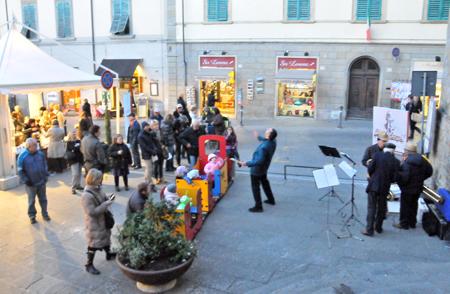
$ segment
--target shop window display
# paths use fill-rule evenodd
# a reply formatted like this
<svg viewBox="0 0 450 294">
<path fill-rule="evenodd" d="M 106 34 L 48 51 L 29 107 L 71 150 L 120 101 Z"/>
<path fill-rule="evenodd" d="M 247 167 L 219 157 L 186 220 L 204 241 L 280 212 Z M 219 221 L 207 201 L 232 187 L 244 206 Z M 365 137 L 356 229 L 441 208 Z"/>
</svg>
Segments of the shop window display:
<svg viewBox="0 0 450 294">
<path fill-rule="evenodd" d="M 278 104 L 277 115 L 282 116 L 291 116 L 310 117 L 314 117 L 315 108 L 314 99 L 315 89 L 314 85 L 312 81 L 291 81 L 287 82 L 278 82 Z"/>
<path fill-rule="evenodd" d="M 202 108 L 207 107 L 208 95 L 214 92 L 215 100 L 215 107 L 219 108 L 220 112 L 225 116 L 230 117 L 235 117 L 235 92 L 234 85 L 231 81 L 217 80 L 205 80 L 200 82 L 200 99 Z"/>
</svg>

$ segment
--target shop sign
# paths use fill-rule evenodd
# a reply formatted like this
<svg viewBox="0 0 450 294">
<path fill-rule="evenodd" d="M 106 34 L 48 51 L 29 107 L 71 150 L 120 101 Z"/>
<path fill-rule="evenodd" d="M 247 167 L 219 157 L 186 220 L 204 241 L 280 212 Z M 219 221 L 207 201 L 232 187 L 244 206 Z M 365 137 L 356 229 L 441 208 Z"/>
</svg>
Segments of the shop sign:
<svg viewBox="0 0 450 294">
<path fill-rule="evenodd" d="M 280 70 L 316 70 L 317 68 L 317 58 L 299 57 L 277 57 L 277 69 Z"/>
<path fill-rule="evenodd" d="M 205 68 L 216 68 L 225 69 L 229 68 L 230 69 L 235 69 L 236 59 L 235 57 L 227 56 L 200 56 L 199 61 L 199 65 L 200 69 Z"/>
</svg>

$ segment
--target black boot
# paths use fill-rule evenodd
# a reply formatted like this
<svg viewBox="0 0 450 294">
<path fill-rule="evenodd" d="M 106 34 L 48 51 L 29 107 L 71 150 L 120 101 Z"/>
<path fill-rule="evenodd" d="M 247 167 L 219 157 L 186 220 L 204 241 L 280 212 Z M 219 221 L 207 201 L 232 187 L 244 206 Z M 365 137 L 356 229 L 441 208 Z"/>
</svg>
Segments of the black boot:
<svg viewBox="0 0 450 294">
<path fill-rule="evenodd" d="M 112 252 L 110 250 L 110 246 L 106 246 L 104 249 L 106 253 L 106 260 L 114 260 L 117 254 L 118 253 Z"/>
<path fill-rule="evenodd" d="M 85 266 L 87 272 L 94 275 L 99 275 L 100 273 L 100 271 L 99 271 L 94 267 L 93 262 L 95 255 L 95 251 L 91 250 L 88 250 L 87 255 L 88 258 L 87 263 Z"/>
</svg>

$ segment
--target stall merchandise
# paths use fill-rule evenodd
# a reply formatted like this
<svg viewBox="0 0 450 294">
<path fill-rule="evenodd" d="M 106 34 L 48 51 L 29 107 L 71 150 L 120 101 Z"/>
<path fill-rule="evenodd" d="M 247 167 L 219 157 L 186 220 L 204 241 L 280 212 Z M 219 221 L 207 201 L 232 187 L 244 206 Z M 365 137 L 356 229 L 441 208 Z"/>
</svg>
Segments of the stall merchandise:
<svg viewBox="0 0 450 294">
<path fill-rule="evenodd" d="M 314 117 L 315 106 L 314 103 L 314 98 L 315 88 L 312 81 L 282 81 L 278 83 L 278 116 L 293 116 L 310 117 Z"/>
<path fill-rule="evenodd" d="M 222 80 L 201 80 L 200 83 L 200 98 L 202 109 L 206 106 L 208 94 L 214 89 L 216 102 L 215 105 L 221 112 L 222 115 L 231 117 L 235 117 L 235 89 L 233 84 L 228 81 Z"/>
</svg>

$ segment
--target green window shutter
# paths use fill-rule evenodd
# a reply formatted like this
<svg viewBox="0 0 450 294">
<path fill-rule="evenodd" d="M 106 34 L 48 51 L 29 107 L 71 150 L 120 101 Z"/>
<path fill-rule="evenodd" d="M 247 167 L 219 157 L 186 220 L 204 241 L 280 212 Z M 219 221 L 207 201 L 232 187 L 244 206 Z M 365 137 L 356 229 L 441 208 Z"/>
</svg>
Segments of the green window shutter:
<svg viewBox="0 0 450 294">
<path fill-rule="evenodd" d="M 448 20 L 449 8 L 450 4 L 450 0 L 428 0 L 428 8 L 427 19 L 430 20 Z"/>
<path fill-rule="evenodd" d="M 71 37 L 73 36 L 72 19 L 72 8 L 70 0 L 66 0 L 64 4 L 64 37 Z"/>
<path fill-rule="evenodd" d="M 22 15 L 23 23 L 27 26 L 36 30 L 37 28 L 37 18 L 36 7 L 36 3 L 27 3 L 22 5 Z M 32 32 L 25 28 L 23 28 L 22 33 L 28 38 L 32 39 L 36 37 L 36 34 Z"/>
<path fill-rule="evenodd" d="M 56 4 L 57 22 L 57 36 L 60 38 L 64 38 L 64 2 L 62 1 L 57 1 Z"/>
<path fill-rule="evenodd" d="M 130 0 L 113 0 L 113 6 L 112 21 L 110 31 L 113 34 L 127 34 L 129 31 L 129 20 L 131 12 L 130 5 Z"/>
<path fill-rule="evenodd" d="M 362 21 L 367 20 L 368 12 L 369 11 L 371 19 L 372 20 L 381 20 L 382 12 L 382 0 L 357 0 L 356 15 L 356 20 Z M 369 1 L 370 3 L 370 8 L 369 5 Z"/>
<path fill-rule="evenodd" d="M 71 0 L 57 0 L 56 3 L 57 25 L 57 34 L 58 38 L 64 38 L 73 37 L 72 9 Z"/>
<path fill-rule="evenodd" d="M 288 0 L 287 5 L 287 19 L 290 20 L 309 20 L 310 18 L 310 0 Z"/>
<path fill-rule="evenodd" d="M 218 9 L 218 0 L 208 0 L 208 12 L 207 10 L 208 21 L 217 21 L 218 19 L 218 13 L 217 15 Z"/>
<path fill-rule="evenodd" d="M 218 5 L 217 20 L 218 21 L 228 21 L 228 0 L 217 0 Z"/>
</svg>

